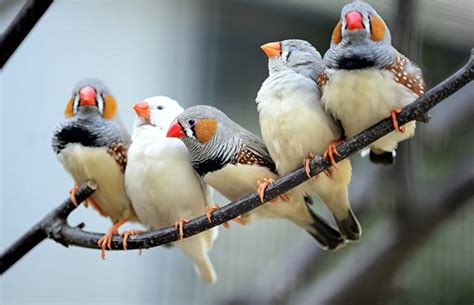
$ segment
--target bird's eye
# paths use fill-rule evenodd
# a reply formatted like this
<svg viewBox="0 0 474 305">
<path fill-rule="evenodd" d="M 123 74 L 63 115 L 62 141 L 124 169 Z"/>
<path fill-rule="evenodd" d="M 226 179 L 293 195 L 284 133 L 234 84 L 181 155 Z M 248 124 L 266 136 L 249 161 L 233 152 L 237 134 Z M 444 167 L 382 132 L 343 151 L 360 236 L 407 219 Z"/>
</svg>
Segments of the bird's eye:
<svg viewBox="0 0 474 305">
<path fill-rule="evenodd" d="M 289 58 L 292 52 L 293 51 L 289 50 L 286 56 L 286 60 L 287 62 Z"/>
<path fill-rule="evenodd" d="M 161 105 L 158 105 L 156 108 L 159 110 L 161 110 L 165 108 Z"/>
<path fill-rule="evenodd" d="M 188 123 L 190 126 L 194 126 L 195 124 L 195 120 L 194 119 L 190 119 L 189 118 Z"/>
</svg>

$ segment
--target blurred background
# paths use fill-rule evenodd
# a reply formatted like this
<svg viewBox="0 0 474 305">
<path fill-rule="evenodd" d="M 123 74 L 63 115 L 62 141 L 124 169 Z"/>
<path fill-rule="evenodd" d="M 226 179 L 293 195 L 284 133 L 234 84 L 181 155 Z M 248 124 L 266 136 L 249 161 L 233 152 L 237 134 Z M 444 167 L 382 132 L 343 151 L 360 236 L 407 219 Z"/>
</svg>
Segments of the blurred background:
<svg viewBox="0 0 474 305">
<path fill-rule="evenodd" d="M 230 230 L 222 229 L 211 256 L 219 277 L 216 285 L 209 286 L 200 281 L 194 273 L 191 262 L 176 249 L 160 247 L 144 251 L 108 252 L 106 262 L 100 259 L 99 251 L 72 247 L 67 248 L 48 240 L 39 245 L 0 278 L 0 304 L 339 304 L 472 304 L 474 300 L 474 190 L 466 185 L 474 171 L 474 86 L 473 82 L 435 108 L 429 124 L 418 124 L 416 137 L 400 145 L 396 164 L 390 168 L 377 167 L 359 156 L 352 157 L 354 168 L 350 194 L 352 204 L 362 223 L 364 234 L 360 242 L 350 244 L 335 253 L 321 252 L 311 237 L 288 222 L 265 220 L 244 227 L 232 224 Z M 345 1 L 299 0 L 277 1 L 266 0 L 150 1 L 86 1 L 58 0 L 53 3 L 7 63 L 0 73 L 0 252 L 66 198 L 73 182 L 56 159 L 50 144 L 53 128 L 63 117 L 63 111 L 76 81 L 84 77 L 98 77 L 105 81 L 119 102 L 122 119 L 131 130 L 134 115 L 131 109 L 133 103 L 152 95 L 169 95 L 185 106 L 204 104 L 216 105 L 236 121 L 254 132 L 259 133 L 255 96 L 267 74 L 267 58 L 258 47 L 266 42 L 294 38 L 307 39 L 323 53 L 328 49 L 331 34 Z M 394 45 L 422 67 L 429 87 L 436 85 L 466 63 L 474 43 L 474 3 L 470 0 L 375 0 L 370 2 L 390 26 Z M 105 232 L 111 223 L 91 209 L 80 208 L 69 217 L 71 225 L 85 221 L 87 230 Z M 25 1 L 0 0 L 0 31 L 4 31 Z M 319 212 L 328 214 L 321 205 Z"/>
</svg>

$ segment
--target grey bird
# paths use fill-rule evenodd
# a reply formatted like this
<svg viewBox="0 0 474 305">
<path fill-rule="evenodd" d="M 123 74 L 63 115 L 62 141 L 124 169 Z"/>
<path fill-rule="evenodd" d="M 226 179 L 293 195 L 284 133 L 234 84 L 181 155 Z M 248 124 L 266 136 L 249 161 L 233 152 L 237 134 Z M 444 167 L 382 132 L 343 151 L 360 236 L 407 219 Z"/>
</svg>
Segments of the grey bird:
<svg viewBox="0 0 474 305">
<path fill-rule="evenodd" d="M 342 8 L 340 20 L 334 29 L 330 48 L 325 54 L 324 59 L 327 69 L 319 75 L 318 82 L 323 91 L 322 102 L 326 109 L 332 113 L 341 122 L 348 137 L 355 135 L 387 117 L 391 117 L 395 130 L 370 145 L 370 158 L 374 163 L 390 164 L 394 162 L 395 150 L 398 143 L 413 136 L 415 132 L 415 120 L 399 127 L 396 116 L 400 109 L 411 103 L 424 93 L 425 87 L 421 70 L 407 58 L 396 50 L 391 44 L 390 32 L 383 20 L 369 4 L 362 2 L 353 2 L 346 5 Z"/>
<path fill-rule="evenodd" d="M 328 175 L 320 175 L 294 189 L 305 195 L 317 194 L 331 211 L 343 235 L 349 240 L 359 240 L 362 233 L 361 227 L 350 206 L 348 188 L 351 178 L 351 163 L 347 158 L 336 165 L 332 155 L 335 147 L 340 141 L 342 133 L 338 125 L 330 114 L 326 112 L 320 102 L 320 92 L 316 83 L 317 76 L 325 69 L 320 54 L 308 41 L 294 39 L 265 44 L 261 47 L 268 57 L 269 76 L 263 83 L 257 95 L 256 102 L 258 107 L 260 124 L 263 140 L 269 151 L 270 155 L 275 162 L 278 174 L 284 175 L 297 169 L 304 162 L 309 176 L 309 161 L 313 154 L 319 154 L 329 157 L 334 165 Z"/>
<path fill-rule="evenodd" d="M 130 137 L 121 122 L 117 114 L 117 103 L 106 86 L 101 81 L 94 79 L 84 79 L 76 84 L 65 111 L 66 119 L 57 125 L 52 141 L 52 147 L 62 165 L 72 177 L 77 185 L 71 191 L 71 200 L 76 203 L 74 192 L 78 185 L 88 181 L 94 181 L 98 187 L 87 202 L 97 209 L 100 214 L 110 218 L 113 223 L 107 234 L 98 242 L 102 249 L 101 256 L 105 259 L 105 249 L 110 246 L 111 239 L 121 225 L 128 221 L 137 221 L 136 215 L 125 191 L 124 182 L 124 172 L 127 160 L 127 150 L 130 143 Z"/>
<path fill-rule="evenodd" d="M 188 148 L 193 166 L 200 176 L 204 178 L 205 182 L 229 199 L 233 201 L 244 195 L 257 191 L 262 198 L 265 187 L 269 182 L 279 177 L 275 169 L 275 165 L 261 139 L 256 136 L 233 121 L 221 111 L 211 106 L 194 106 L 187 109 L 177 117 L 176 121 L 169 128 L 167 136 L 180 138 Z M 338 231 L 334 229 L 312 211 L 302 194 L 289 192 L 288 197 L 274 203 L 267 203 L 241 216 L 241 221 L 244 225 L 255 218 L 281 218 L 289 220 L 309 232 L 319 243 L 323 249 L 336 249 L 344 244 L 344 240 Z M 264 179 L 267 183 L 261 183 Z"/>
</svg>

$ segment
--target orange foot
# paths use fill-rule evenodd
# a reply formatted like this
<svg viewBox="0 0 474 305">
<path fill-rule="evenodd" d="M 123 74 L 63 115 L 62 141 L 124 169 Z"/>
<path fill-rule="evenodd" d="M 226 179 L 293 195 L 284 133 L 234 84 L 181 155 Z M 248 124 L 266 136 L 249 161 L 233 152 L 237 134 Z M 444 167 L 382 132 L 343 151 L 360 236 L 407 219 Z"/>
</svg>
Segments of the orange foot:
<svg viewBox="0 0 474 305">
<path fill-rule="evenodd" d="M 101 239 L 99 239 L 98 244 L 101 249 L 101 258 L 105 260 L 105 253 L 106 247 L 110 249 L 111 249 L 111 245 L 112 239 L 114 234 L 118 234 L 118 228 L 128 221 L 128 218 L 124 218 L 113 225 Z"/>
<path fill-rule="evenodd" d="M 212 213 L 217 210 L 220 209 L 220 206 L 216 204 L 214 206 L 206 208 L 206 215 L 208 219 L 209 222 L 211 222 Z M 242 225 L 243 225 L 247 224 L 239 217 L 232 219 L 234 221 Z M 223 225 L 225 229 L 229 229 L 230 226 L 228 222 L 225 222 Z"/>
<path fill-rule="evenodd" d="M 76 197 L 76 193 L 80 186 L 77 184 L 76 184 L 69 190 L 70 198 L 71 202 L 76 206 L 78 205 L 77 202 Z"/>
<path fill-rule="evenodd" d="M 189 222 L 189 220 L 183 217 L 181 217 L 175 224 L 175 228 L 180 230 L 179 231 L 180 239 L 183 239 L 184 234 L 183 230 L 184 224 Z"/>
<path fill-rule="evenodd" d="M 128 240 L 131 235 L 135 235 L 144 233 L 146 231 L 136 230 L 126 230 L 126 231 L 121 233 L 120 235 L 123 239 L 123 249 L 126 250 L 127 250 L 128 242 Z"/>
<path fill-rule="evenodd" d="M 316 156 L 312 153 L 310 153 L 304 158 L 303 162 L 306 174 L 307 174 L 308 178 L 312 179 L 311 172 L 311 167 L 310 169 L 311 160 Z"/>
<path fill-rule="evenodd" d="M 403 126 L 400 127 L 397 120 L 397 116 L 396 115 L 401 112 L 401 109 L 397 108 L 393 108 L 390 114 L 392 120 L 392 124 L 394 128 L 395 129 L 402 133 L 406 132 L 405 131 L 405 127 Z"/>
<path fill-rule="evenodd" d="M 328 147 L 325 151 L 323 155 L 323 159 L 325 159 L 329 157 L 330 160 L 332 165 L 337 169 L 339 169 L 336 162 L 334 158 L 334 154 L 337 154 L 335 155 L 340 156 L 339 152 L 337 151 L 336 146 L 337 146 L 343 142 L 342 138 L 337 140 L 333 141 L 332 140 Z"/>
<path fill-rule="evenodd" d="M 262 183 L 261 180 L 257 181 L 257 193 L 262 203 L 264 202 L 264 198 L 266 189 L 268 186 L 273 184 L 274 180 L 270 178 L 264 178 Z M 269 202 L 276 203 L 281 200 L 286 201 L 291 200 L 291 199 L 287 194 L 282 194 L 271 200 Z"/>
</svg>

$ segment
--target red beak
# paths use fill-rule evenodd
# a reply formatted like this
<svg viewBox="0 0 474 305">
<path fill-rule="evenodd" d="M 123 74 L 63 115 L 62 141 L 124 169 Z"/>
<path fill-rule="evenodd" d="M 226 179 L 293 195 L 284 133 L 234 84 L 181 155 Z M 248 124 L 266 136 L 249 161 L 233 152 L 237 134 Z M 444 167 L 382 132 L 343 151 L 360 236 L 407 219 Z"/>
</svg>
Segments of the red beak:
<svg viewBox="0 0 474 305">
<path fill-rule="evenodd" d="M 345 15 L 345 17 L 347 26 L 349 30 L 362 29 L 364 28 L 363 24 L 362 15 L 357 11 L 352 11 Z"/>
<path fill-rule="evenodd" d="M 146 102 L 142 101 L 133 105 L 133 108 L 136 113 L 139 117 L 142 117 L 148 120 L 150 120 L 149 106 Z"/>
<path fill-rule="evenodd" d="M 181 125 L 176 121 L 174 121 L 170 126 L 169 128 L 166 136 L 169 137 L 181 138 L 186 136 L 186 135 L 183 130 Z"/>
<path fill-rule="evenodd" d="M 80 102 L 80 106 L 95 106 L 96 104 L 95 99 L 96 101 L 96 92 L 94 88 L 90 86 L 84 86 L 79 92 Z"/>
</svg>

